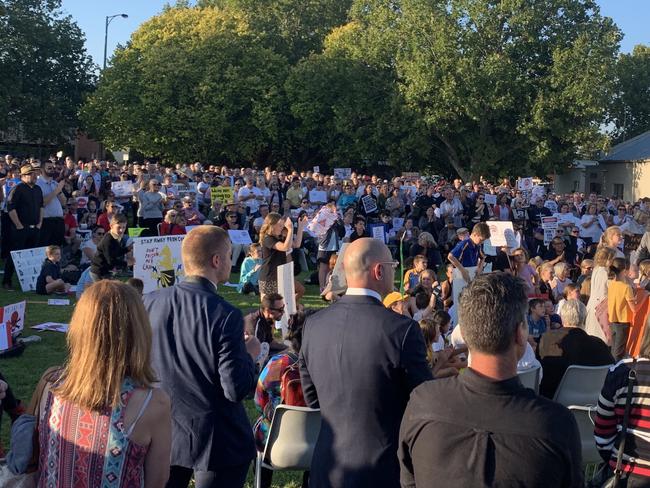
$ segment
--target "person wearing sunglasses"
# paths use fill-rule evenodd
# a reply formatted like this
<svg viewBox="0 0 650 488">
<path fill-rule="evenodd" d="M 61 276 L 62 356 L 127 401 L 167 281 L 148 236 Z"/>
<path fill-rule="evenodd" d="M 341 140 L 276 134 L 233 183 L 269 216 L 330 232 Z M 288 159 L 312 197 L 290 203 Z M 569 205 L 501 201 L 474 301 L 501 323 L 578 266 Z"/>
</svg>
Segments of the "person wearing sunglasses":
<svg viewBox="0 0 650 488">
<path fill-rule="evenodd" d="M 244 327 L 248 335 L 257 337 L 261 344 L 267 343 L 269 346 L 270 356 L 280 351 L 283 351 L 287 347 L 282 342 L 275 339 L 273 334 L 276 322 L 281 320 L 285 310 L 285 304 L 282 295 L 275 293 L 270 293 L 262 297 L 259 309 L 252 312 L 244 316 Z"/>
</svg>

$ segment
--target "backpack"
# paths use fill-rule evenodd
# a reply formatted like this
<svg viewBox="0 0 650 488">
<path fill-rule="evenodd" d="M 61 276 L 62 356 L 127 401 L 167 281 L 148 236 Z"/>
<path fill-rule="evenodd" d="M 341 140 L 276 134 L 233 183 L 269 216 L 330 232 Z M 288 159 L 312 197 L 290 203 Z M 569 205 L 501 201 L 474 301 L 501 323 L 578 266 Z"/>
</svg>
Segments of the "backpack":
<svg viewBox="0 0 650 488">
<path fill-rule="evenodd" d="M 281 403 L 286 405 L 307 407 L 304 397 L 300 378 L 299 363 L 296 357 L 296 361 L 290 366 L 285 369 L 281 376 L 280 389 Z M 293 360 L 293 355 L 289 355 Z"/>
</svg>

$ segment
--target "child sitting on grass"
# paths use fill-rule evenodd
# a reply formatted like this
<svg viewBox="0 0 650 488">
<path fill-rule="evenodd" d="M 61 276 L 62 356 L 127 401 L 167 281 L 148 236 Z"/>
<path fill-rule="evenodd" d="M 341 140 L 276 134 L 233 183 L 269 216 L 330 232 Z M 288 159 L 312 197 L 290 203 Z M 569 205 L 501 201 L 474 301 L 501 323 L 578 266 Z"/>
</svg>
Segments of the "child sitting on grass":
<svg viewBox="0 0 650 488">
<path fill-rule="evenodd" d="M 41 271 L 36 283 L 36 293 L 43 295 L 49 295 L 55 293 L 64 294 L 69 292 L 71 285 L 65 282 L 62 278 L 60 265 L 61 255 L 61 247 L 52 245 L 46 248 L 46 258 L 42 266 Z"/>
<path fill-rule="evenodd" d="M 239 293 L 245 294 L 254 293 L 258 296 L 259 292 L 258 282 L 259 272 L 262 264 L 261 253 L 261 245 L 258 243 L 254 243 L 249 246 L 248 255 L 243 261 L 241 266 L 239 283 L 237 288 Z"/>
</svg>

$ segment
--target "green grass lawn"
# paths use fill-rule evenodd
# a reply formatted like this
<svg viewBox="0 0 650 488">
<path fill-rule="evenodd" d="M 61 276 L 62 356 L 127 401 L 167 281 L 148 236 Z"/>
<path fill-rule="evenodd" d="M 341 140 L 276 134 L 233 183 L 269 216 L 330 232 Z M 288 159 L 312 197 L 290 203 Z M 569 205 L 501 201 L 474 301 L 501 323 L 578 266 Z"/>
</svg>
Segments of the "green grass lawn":
<svg viewBox="0 0 650 488">
<path fill-rule="evenodd" d="M 0 370 L 7 379 L 18 398 L 28 403 L 34 389 L 43 371 L 51 366 L 64 364 L 67 354 L 64 334 L 55 332 L 39 332 L 29 327 L 45 322 L 59 322 L 68 323 L 74 306 L 74 299 L 71 299 L 72 306 L 48 306 L 46 298 L 35 294 L 0 290 L 0 307 L 24 300 L 27 301 L 24 336 L 36 335 L 41 337 L 41 342 L 28 344 L 24 352 L 20 357 L 0 360 Z M 258 305 L 258 297 L 252 295 L 246 296 L 238 294 L 234 288 L 219 286 L 220 294 L 228 301 L 238 307 L 245 313 Z M 276 472 L 274 476 L 273 486 L 291 488 L 299 487 L 302 479 L 301 473 L 285 472 Z M 302 302 L 306 308 L 320 308 L 325 305 L 318 296 L 317 286 L 307 286 L 307 292 Z M 4 446 L 8 447 L 8 437 L 10 425 L 6 414 L 0 427 L 0 436 Z M 245 404 L 251 423 L 258 417 L 252 400 L 247 400 Z M 253 487 L 253 468 L 252 466 L 248 477 L 247 486 Z M 237 282 L 238 277 L 233 275 L 230 282 Z"/>
</svg>

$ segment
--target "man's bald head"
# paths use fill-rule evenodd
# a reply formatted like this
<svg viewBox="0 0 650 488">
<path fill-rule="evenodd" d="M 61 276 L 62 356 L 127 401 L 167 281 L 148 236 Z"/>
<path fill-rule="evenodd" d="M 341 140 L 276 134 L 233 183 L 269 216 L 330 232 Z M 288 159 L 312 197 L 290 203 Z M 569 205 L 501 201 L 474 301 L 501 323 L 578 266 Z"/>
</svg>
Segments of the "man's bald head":
<svg viewBox="0 0 650 488">
<path fill-rule="evenodd" d="M 391 265 L 392 259 L 389 249 L 383 242 L 372 238 L 361 238 L 348 245 L 345 251 L 343 264 L 348 287 L 355 287 L 372 289 L 384 295 L 392 290 L 394 275 L 394 270 Z"/>
<path fill-rule="evenodd" d="M 223 229 L 215 226 L 207 225 L 203 225 L 195 228 L 188 233 L 184 239 L 182 245 L 181 252 L 183 264 L 186 274 L 190 275 L 195 274 L 202 275 L 213 267 L 213 259 L 216 254 L 222 259 L 230 255 L 230 240 L 227 232 Z"/>
</svg>

